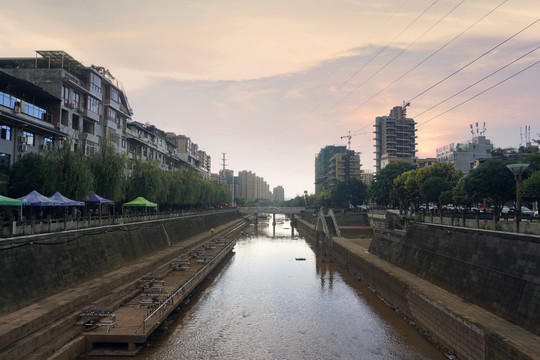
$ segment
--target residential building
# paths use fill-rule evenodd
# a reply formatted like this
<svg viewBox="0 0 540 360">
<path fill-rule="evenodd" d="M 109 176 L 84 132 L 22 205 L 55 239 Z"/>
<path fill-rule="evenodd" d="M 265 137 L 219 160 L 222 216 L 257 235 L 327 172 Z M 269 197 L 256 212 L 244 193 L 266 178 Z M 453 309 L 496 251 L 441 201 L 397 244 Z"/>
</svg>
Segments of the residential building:
<svg viewBox="0 0 540 360">
<path fill-rule="evenodd" d="M 388 116 L 383 116 L 375 118 L 375 139 L 375 166 L 377 171 L 383 168 L 391 162 L 404 162 L 413 163 L 416 152 L 416 131 L 415 126 L 416 124 L 414 120 L 406 117 L 406 105 L 402 106 L 397 106 L 393 108 Z"/>
<path fill-rule="evenodd" d="M 211 172 L 211 158 L 203 151 L 199 150 L 198 145 L 192 142 L 190 138 L 184 135 L 177 135 L 174 133 L 170 132 L 166 134 L 169 140 L 176 145 L 178 158 L 189 165 L 193 170 L 195 170 L 200 178 L 208 180 Z"/>
<path fill-rule="evenodd" d="M 18 78 L 26 80 L 41 87 L 50 94 L 61 99 L 59 110 L 54 122 L 56 129 L 67 134 L 72 143 L 73 149 L 81 149 L 86 155 L 97 151 L 106 140 L 120 153 L 126 153 L 126 125 L 133 114 L 122 86 L 105 68 L 93 65 L 89 67 L 83 65 L 64 51 L 36 51 L 37 58 L 18 58 L 0 59 L 0 67 L 7 73 Z"/>
<path fill-rule="evenodd" d="M 56 128 L 55 124 L 58 120 L 61 99 L 50 94 L 38 86 L 25 80 L 13 77 L 0 69 L 0 166 L 9 167 L 23 155 L 30 152 L 37 152 L 52 148 L 54 142 L 64 139 L 67 135 Z"/>
<path fill-rule="evenodd" d="M 176 145 L 166 137 L 165 132 L 157 128 L 153 125 L 140 123 L 135 121 L 127 122 L 127 145 L 128 157 L 131 159 L 148 160 L 157 162 L 161 170 L 166 171 L 174 171 L 187 166 L 178 158 Z"/>
<path fill-rule="evenodd" d="M 415 157 L 413 160 L 413 164 L 416 165 L 417 165 L 418 168 L 423 168 L 428 167 L 432 165 L 437 162 L 437 158 L 432 158 L 420 159 Z"/>
<path fill-rule="evenodd" d="M 243 198 L 247 201 L 252 201 L 260 199 L 265 200 L 271 200 L 271 193 L 269 189 L 269 186 L 263 178 L 258 176 L 254 173 L 250 171 L 243 170 L 238 173 L 238 188 L 239 192 L 234 196 L 237 198 Z"/>
<path fill-rule="evenodd" d="M 344 146 L 326 146 L 317 155 L 315 159 L 315 187 L 316 193 L 324 190 L 328 191 L 338 182 L 352 177 L 360 179 L 361 167 L 359 154 L 357 154 L 353 151 L 348 149 Z"/>
<path fill-rule="evenodd" d="M 460 170 L 467 174 L 472 169 L 473 169 L 477 161 L 486 160 L 492 158 L 493 144 L 483 135 L 472 137 L 472 140 L 465 143 L 459 143 L 456 145 L 452 143 L 436 150 L 437 157 L 437 161 L 454 164 L 455 170 Z"/>
<path fill-rule="evenodd" d="M 274 188 L 273 187 L 273 191 L 274 201 L 279 202 L 281 202 L 285 200 L 284 188 L 281 185 Z"/>
</svg>

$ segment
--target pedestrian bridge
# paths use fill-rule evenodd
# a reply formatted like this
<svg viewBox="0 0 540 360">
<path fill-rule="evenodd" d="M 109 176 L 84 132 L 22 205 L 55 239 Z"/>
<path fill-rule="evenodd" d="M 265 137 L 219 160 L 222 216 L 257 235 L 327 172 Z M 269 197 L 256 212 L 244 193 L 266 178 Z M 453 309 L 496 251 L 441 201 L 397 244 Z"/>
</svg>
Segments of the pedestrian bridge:
<svg viewBox="0 0 540 360">
<path fill-rule="evenodd" d="M 300 212 L 306 208 L 302 207 L 286 207 L 264 206 L 254 206 L 252 207 L 238 207 L 240 213 L 247 214 L 260 214 L 264 213 L 269 214 L 300 214 Z"/>
</svg>

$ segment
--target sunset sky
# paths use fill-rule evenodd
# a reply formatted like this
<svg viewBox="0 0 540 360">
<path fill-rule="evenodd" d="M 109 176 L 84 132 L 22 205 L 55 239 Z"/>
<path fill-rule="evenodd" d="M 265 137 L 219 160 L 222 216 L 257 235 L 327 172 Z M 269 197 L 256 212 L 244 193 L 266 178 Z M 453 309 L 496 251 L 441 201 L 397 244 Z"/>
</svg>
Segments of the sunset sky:
<svg viewBox="0 0 540 360">
<path fill-rule="evenodd" d="M 0 15 L 0 57 L 35 57 L 35 50 L 64 50 L 87 66 L 94 64 L 107 68 L 123 84 L 134 113 L 132 120 L 154 124 L 163 130 L 188 136 L 212 157 L 212 173 L 222 168 L 222 153 L 226 153 L 226 167 L 235 171 L 250 170 L 262 177 L 273 187 L 283 185 L 286 198 L 314 190 L 314 157 L 325 145 L 348 145 L 346 135 L 351 134 L 351 148 L 359 152 L 363 170 L 374 169 L 373 126 L 375 117 L 387 115 L 392 107 L 411 101 L 407 114 L 418 122 L 418 157 L 434 157 L 437 147 L 468 140 L 472 137 L 470 125 L 486 123 L 486 136 L 498 147 L 516 147 L 525 142 L 524 126 L 530 126 L 532 140 L 540 136 L 540 0 L 455 0 L 451 1 L 423 0 L 297 0 L 163 1 L 121 0 L 84 2 L 52 0 L 23 0 L 4 3 Z"/>
</svg>

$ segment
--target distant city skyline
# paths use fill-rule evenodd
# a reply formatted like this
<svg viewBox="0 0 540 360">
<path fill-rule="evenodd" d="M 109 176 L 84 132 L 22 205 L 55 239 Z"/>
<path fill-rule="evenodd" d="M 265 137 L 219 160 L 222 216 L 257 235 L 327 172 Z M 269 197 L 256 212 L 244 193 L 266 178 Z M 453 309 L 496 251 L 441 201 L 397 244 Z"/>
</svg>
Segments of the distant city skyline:
<svg viewBox="0 0 540 360">
<path fill-rule="evenodd" d="M 540 116 L 536 110 L 540 92 L 540 51 L 540 4 L 537 0 L 449 2 L 427 0 L 389 1 L 278 1 L 262 4 L 250 1 L 174 3 L 160 2 L 150 4 L 139 0 L 111 2 L 96 0 L 93 4 L 31 1 L 4 3 L 0 17 L 0 57 L 35 57 L 35 50 L 64 50 L 87 66 L 93 64 L 105 67 L 122 83 L 134 111 L 133 120 L 153 124 L 160 129 L 188 136 L 212 157 L 212 173 L 219 173 L 221 153 L 227 153 L 227 168 L 235 171 L 250 170 L 266 180 L 270 187 L 283 186 L 286 199 L 314 190 L 314 156 L 327 145 L 347 145 L 346 134 L 351 133 L 351 149 L 359 153 L 363 170 L 374 170 L 374 126 L 376 116 L 386 116 L 393 107 L 410 101 L 407 116 L 417 122 L 418 157 L 435 157 L 436 149 L 452 143 L 465 142 L 471 138 L 470 125 L 487 123 L 485 135 L 497 147 L 518 147 L 525 137 L 519 133 L 529 125 L 531 139 L 538 139 Z"/>
</svg>

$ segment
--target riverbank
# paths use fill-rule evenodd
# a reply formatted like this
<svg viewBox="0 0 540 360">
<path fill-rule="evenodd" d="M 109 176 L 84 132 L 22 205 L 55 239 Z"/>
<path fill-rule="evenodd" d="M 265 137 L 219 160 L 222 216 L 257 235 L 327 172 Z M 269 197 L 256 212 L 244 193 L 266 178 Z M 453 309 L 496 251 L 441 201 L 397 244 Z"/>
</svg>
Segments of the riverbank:
<svg viewBox="0 0 540 360">
<path fill-rule="evenodd" d="M 332 237 L 332 258 L 343 266 L 388 303 L 393 308 L 412 323 L 428 338 L 446 352 L 455 354 L 458 359 L 540 359 L 540 337 L 456 296 L 396 266 L 369 253 L 370 239 L 347 239 L 339 237 Z M 317 235 L 314 225 L 301 219 L 297 219 L 298 231 L 305 237 L 314 243 Z"/>
<path fill-rule="evenodd" d="M 69 359 L 70 357 L 61 357 L 63 347 L 78 337 L 84 327 L 75 326 L 83 307 L 91 305 L 112 308 L 119 306 L 122 302 L 137 293 L 139 279 L 144 276 L 152 276 L 173 259 L 216 236 L 222 236 L 246 221 L 237 214 L 230 219 L 226 216 L 219 222 L 212 222 L 216 234 L 209 231 L 211 225 L 203 220 L 192 219 L 191 226 L 184 220 L 175 225 L 168 225 L 181 231 L 183 227 L 188 227 L 182 232 L 144 232 L 134 237 L 135 232 L 130 233 L 132 238 L 165 245 L 146 253 L 142 252 L 142 256 L 134 258 L 110 271 L 96 275 L 92 279 L 84 281 L 36 301 L 27 306 L 0 316 L 0 359 L 18 359 L 27 358 L 33 354 L 40 354 L 33 358 L 46 358 L 54 353 L 56 359 Z M 76 341 L 69 346 L 73 347 L 67 353 L 78 352 L 84 345 L 84 341 Z M 96 247 L 86 247 L 87 251 L 99 251 Z M 104 242 L 108 246 L 114 246 L 114 241 Z M 42 269 L 53 273 L 55 269 Z M 15 286 L 26 284 L 11 284 Z"/>
</svg>

